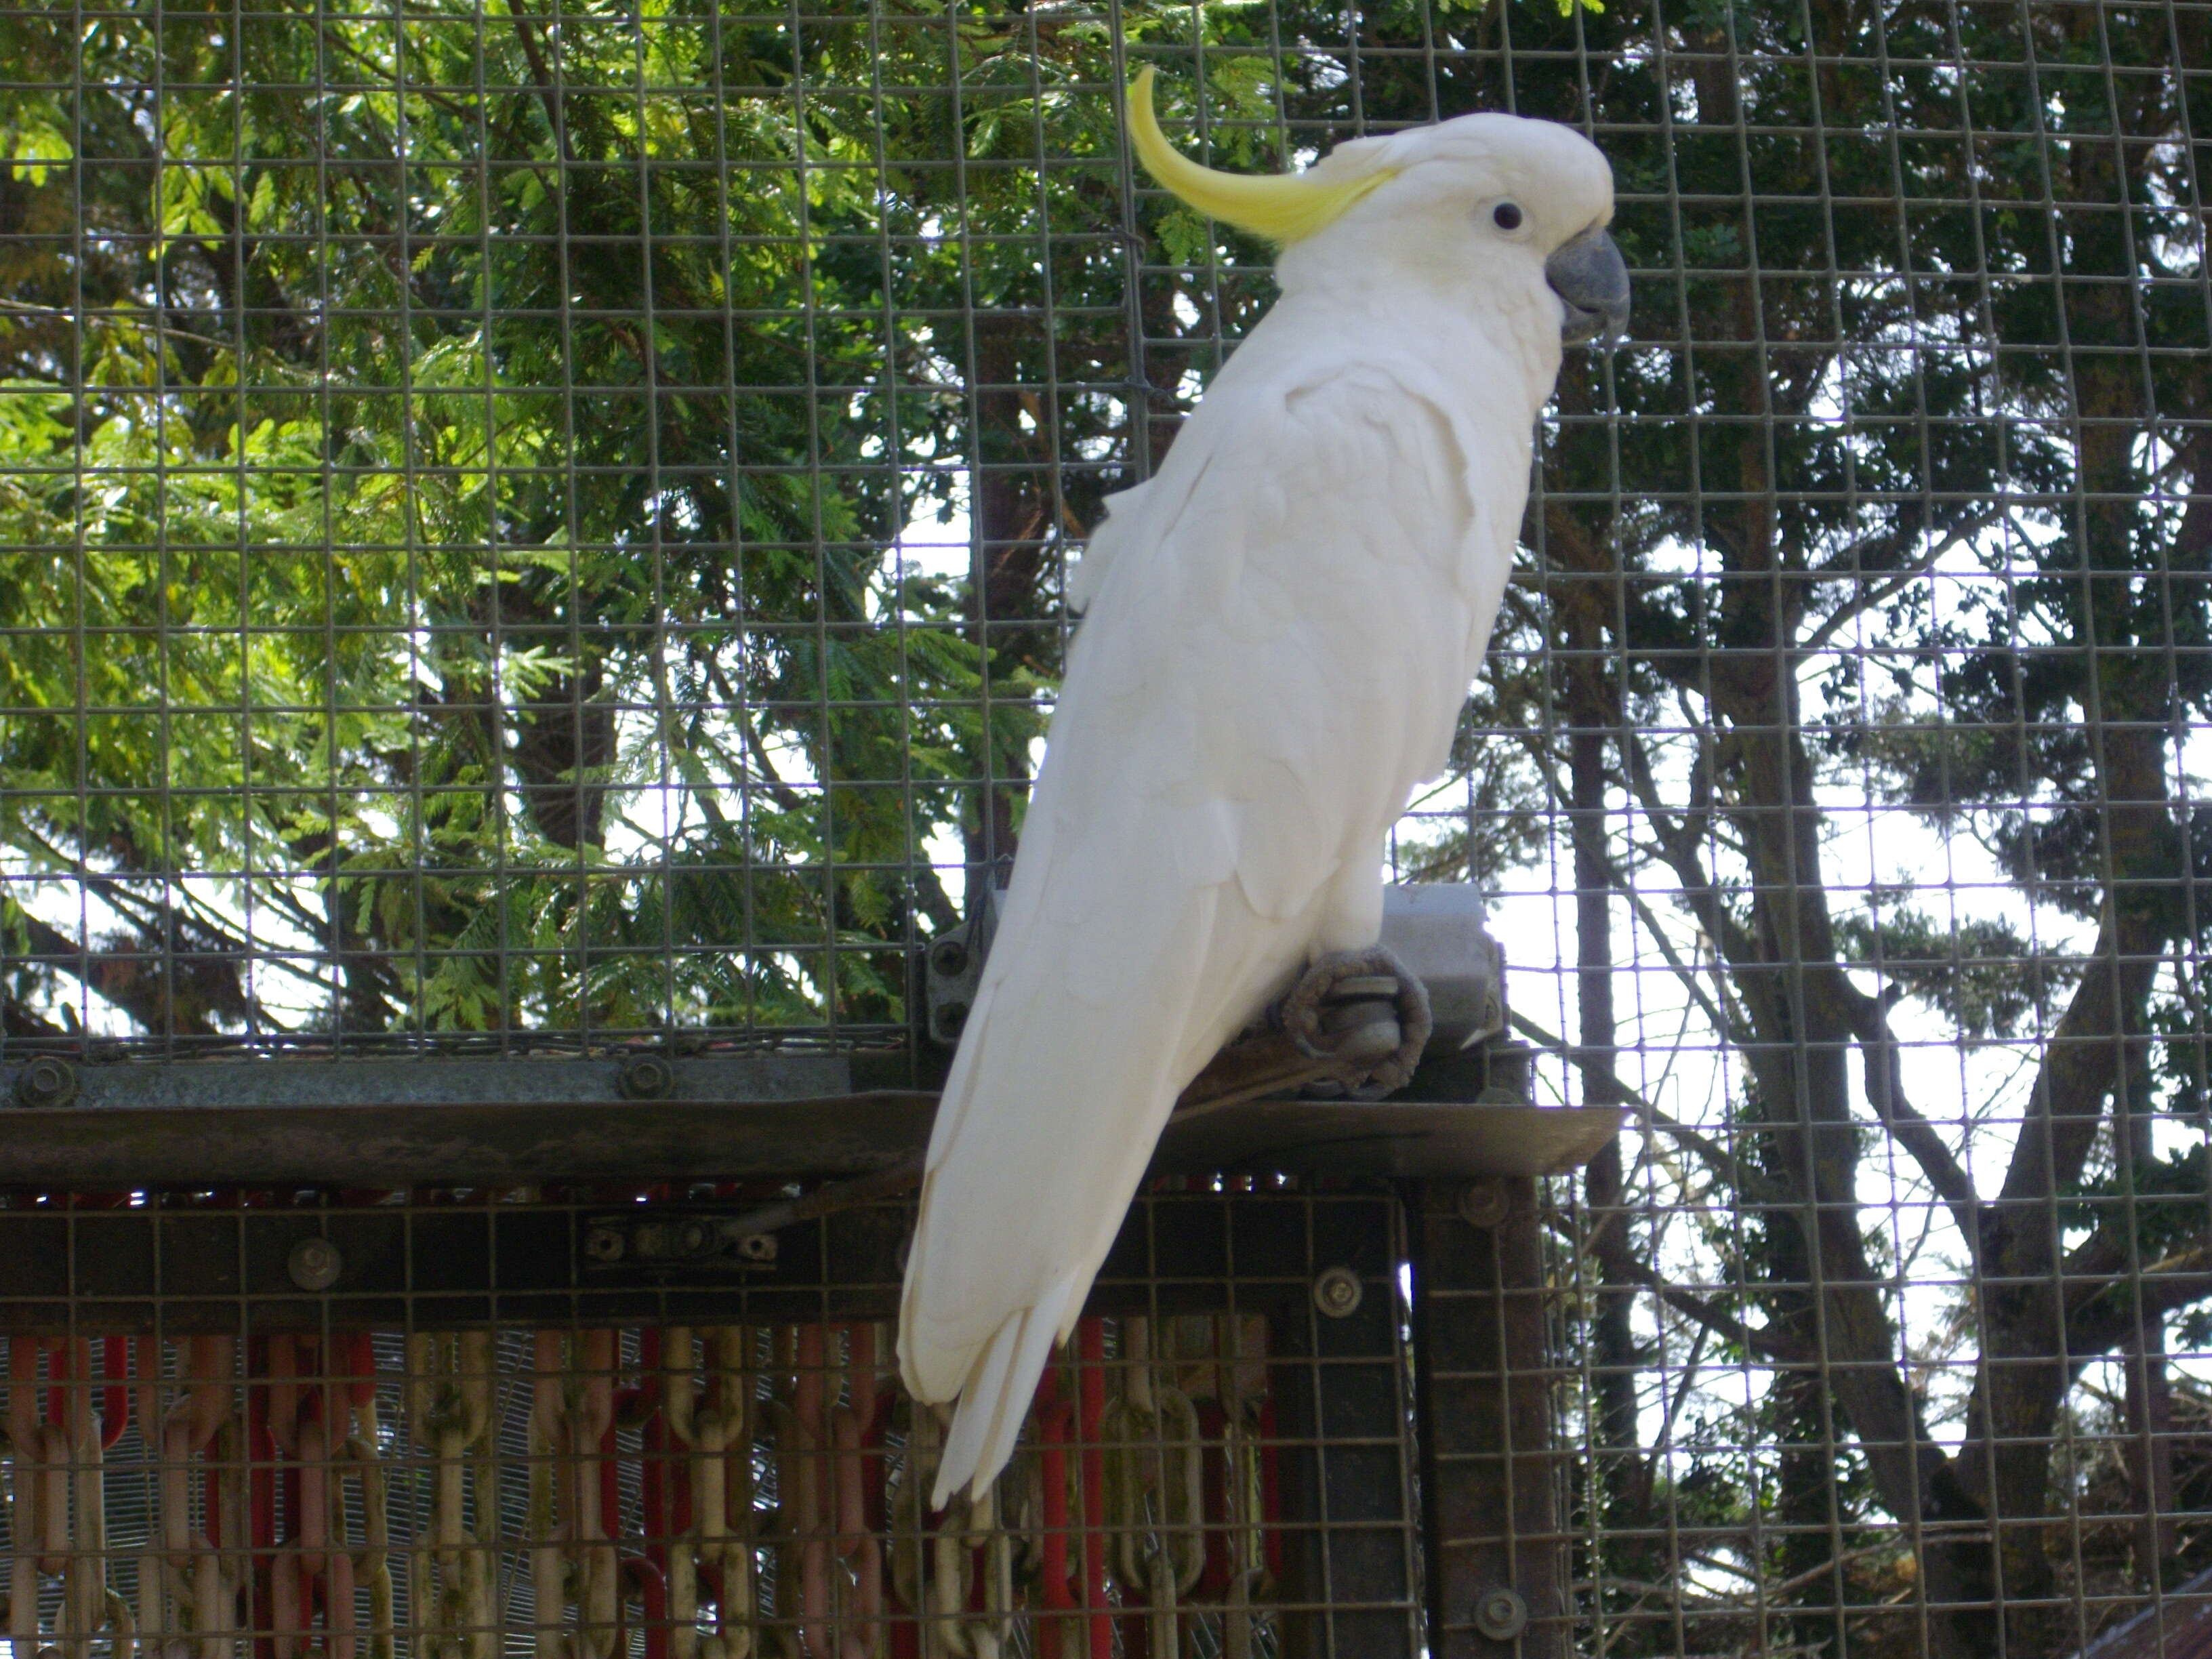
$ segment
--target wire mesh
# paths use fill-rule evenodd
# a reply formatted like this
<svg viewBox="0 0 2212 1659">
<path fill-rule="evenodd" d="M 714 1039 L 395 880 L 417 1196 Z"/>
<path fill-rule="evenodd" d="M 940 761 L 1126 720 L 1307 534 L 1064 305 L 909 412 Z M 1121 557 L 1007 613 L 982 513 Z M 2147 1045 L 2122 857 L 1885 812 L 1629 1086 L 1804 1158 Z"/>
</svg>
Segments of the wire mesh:
<svg viewBox="0 0 2212 1659">
<path fill-rule="evenodd" d="M 1007 856 L 1065 635 L 1060 571 L 1110 490 L 1143 476 L 1268 294 L 1264 251 L 1174 206 L 1127 164 L 1115 100 L 1135 63 L 1160 64 L 1169 131 L 1220 166 L 1280 166 L 1352 134 L 1491 107 L 1576 123 L 1611 155 L 1638 301 L 1626 346 L 1571 360 L 1544 430 L 1522 568 L 1448 777 L 1414 803 L 1389 854 L 1401 877 L 1489 884 L 1540 1093 L 1630 1109 L 1633 1127 L 1508 1251 L 1449 1212 L 1424 1219 L 1418 1283 L 1537 1309 L 1552 1340 L 1422 1340 L 1433 1651 L 1922 1655 L 2194 1652 L 2212 1615 L 2203 930 L 2212 391 L 2199 138 L 2212 119 L 2212 8 L 2051 0 L 1565 0 L 977 9 L 390 4 L 45 6 L 0 13 L 0 1049 L 170 1054 L 261 1047 L 515 1048 L 680 1034 L 702 1043 L 898 1044 L 914 944 L 952 924 Z M 1442 1501 L 1453 1460 L 1511 1500 L 1468 1510 Z M 1479 1591 L 1547 1584 L 1510 1638 Z"/>
<path fill-rule="evenodd" d="M 1049 1369 L 1021 1457 L 987 1494 L 934 1512 L 927 1499 L 946 1414 L 912 1404 L 897 1388 L 889 1340 L 901 1214 L 845 1217 L 838 1237 L 814 1230 L 726 1282 L 646 1268 L 599 1243 L 611 1228 L 668 1224 L 670 1193 L 536 1193 L 529 1202 L 429 1192 L 307 1206 L 239 1194 L 126 1206 L 20 1206 L 0 1213 L 7 1242 L 9 1638 L 18 1652 L 388 1655 L 744 1656 L 1413 1653 L 1418 1624 L 1394 1204 L 1384 1195 L 1165 1196 L 1142 1202 L 1063 1361 Z M 1314 1295 L 1316 1275 L 1334 1273 L 1358 1288 L 1350 1308 Z"/>
</svg>

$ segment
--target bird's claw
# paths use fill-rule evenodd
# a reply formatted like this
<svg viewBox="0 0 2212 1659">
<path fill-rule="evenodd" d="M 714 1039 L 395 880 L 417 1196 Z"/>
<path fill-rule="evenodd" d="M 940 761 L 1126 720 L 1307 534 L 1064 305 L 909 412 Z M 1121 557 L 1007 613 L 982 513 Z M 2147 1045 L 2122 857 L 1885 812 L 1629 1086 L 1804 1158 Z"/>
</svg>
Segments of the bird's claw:
<svg viewBox="0 0 2212 1659">
<path fill-rule="evenodd" d="M 1431 1015 L 1425 986 L 1392 952 L 1379 945 L 1364 950 L 1329 953 L 1312 964 L 1272 1012 L 1273 1022 L 1307 1055 L 1334 1068 L 1344 1086 L 1354 1092 L 1378 1096 L 1404 1086 L 1410 1080 L 1431 1030 Z"/>
</svg>

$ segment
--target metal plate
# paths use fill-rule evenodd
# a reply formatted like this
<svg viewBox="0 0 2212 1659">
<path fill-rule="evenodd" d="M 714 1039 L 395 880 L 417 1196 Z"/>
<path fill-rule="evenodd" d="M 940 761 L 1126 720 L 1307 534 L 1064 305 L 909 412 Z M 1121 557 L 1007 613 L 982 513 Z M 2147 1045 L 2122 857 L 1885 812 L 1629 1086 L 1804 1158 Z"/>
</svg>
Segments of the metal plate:
<svg viewBox="0 0 2212 1659">
<path fill-rule="evenodd" d="M 667 1080 L 663 1094 L 693 1100 L 781 1101 L 813 1099 L 851 1093 L 853 1066 L 848 1055 L 825 1053 L 681 1055 L 644 1050 L 602 1057 L 404 1058 L 337 1056 L 170 1062 L 71 1061 L 76 1112 L 147 1109 L 374 1106 L 613 1103 L 637 1097 L 625 1075 L 641 1066 L 657 1066 Z M 21 1100 L 22 1079 L 36 1062 L 0 1067 L 0 1101 Z"/>
<path fill-rule="evenodd" d="M 834 1176 L 870 1172 L 910 1155 L 926 1145 L 936 1097 L 919 1091 L 883 1091 L 787 1100 L 369 1101 L 324 1104 L 100 1104 L 91 1085 L 77 1105 L 9 1112 L 0 1151 L 0 1184 L 83 1190 L 277 1183 L 396 1187 L 422 1183 L 512 1183 L 543 1180 Z M 1262 1100 L 1238 1103 L 1178 1118 L 1163 1139 L 1156 1167 L 1166 1173 L 1262 1170 L 1401 1176 L 1551 1173 L 1586 1161 L 1619 1127 L 1618 1111 L 1410 1102 L 1354 1103 Z"/>
<path fill-rule="evenodd" d="M 1297 1174 L 1341 1173 L 1413 1177 L 1488 1175 L 1534 1176 L 1563 1172 L 1585 1164 L 1617 1133 L 1626 1115 L 1620 1109 L 1389 1100 L 1375 1103 L 1262 1100 L 1180 1116 L 1164 1135 L 1157 1161 L 1161 1167 L 1183 1170 L 1269 1170 Z"/>
</svg>

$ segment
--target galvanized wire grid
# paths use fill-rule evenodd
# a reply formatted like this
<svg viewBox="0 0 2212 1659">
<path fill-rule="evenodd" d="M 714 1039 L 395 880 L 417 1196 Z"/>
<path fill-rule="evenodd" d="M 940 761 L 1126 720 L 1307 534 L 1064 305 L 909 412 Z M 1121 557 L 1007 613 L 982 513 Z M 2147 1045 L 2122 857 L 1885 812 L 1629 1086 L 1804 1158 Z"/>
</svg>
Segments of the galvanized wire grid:
<svg viewBox="0 0 2212 1659">
<path fill-rule="evenodd" d="M 1170 130 L 1224 166 L 1273 167 L 1346 134 L 1490 106 L 1577 122 L 1613 156 L 1638 300 L 1629 346 L 1570 362 L 1546 437 L 1524 565 L 1449 780 L 1418 802 L 1392 853 L 1401 875 L 1493 884 L 1523 1022 L 1553 1095 L 1630 1108 L 1633 1131 L 1550 1211 L 1557 1364 L 1525 1365 L 1562 1409 L 1558 1443 L 1508 1449 L 1550 1472 L 1552 1510 L 1516 1508 L 1518 1559 L 1559 1558 L 1521 1651 L 2042 1655 L 2203 1640 L 2209 1256 L 2199 915 L 2212 450 L 2198 135 L 2212 125 L 2204 5 L 1707 0 L 1316 9 L 733 12 L 702 7 L 42 8 L 0 13 L 0 848 L 8 1053 L 94 1039 L 148 1053 L 270 1045 L 574 1046 L 680 1030 L 719 1042 L 894 1042 L 906 1030 L 909 946 L 955 920 L 1006 854 L 1061 645 L 1060 555 L 1163 450 L 1208 372 L 1266 305 L 1263 252 L 1172 206 L 1127 167 L 1115 93 L 1135 62 L 1159 63 Z M 1492 1651 L 1468 1608 L 1443 1609 L 1437 1650 Z"/>
<path fill-rule="evenodd" d="M 898 1389 L 889 1325 L 903 1215 L 864 1215 L 787 1237 L 781 1253 L 715 1279 L 643 1267 L 603 1240 L 664 1204 L 715 1194 L 569 1190 L 301 1204 L 234 1192 L 133 1204 L 18 1205 L 0 1213 L 7 1316 L 7 1637 L 18 1654 L 328 1656 L 535 1654 L 550 1659 L 740 1659 L 750 1653 L 933 1659 L 948 1656 L 1413 1653 L 1419 1627 L 1394 1208 L 1383 1196 L 1170 1196 L 1142 1202 L 1063 1361 L 1051 1366 L 1016 1463 L 983 1498 L 928 1506 L 945 1413 L 915 1406 Z"/>
</svg>

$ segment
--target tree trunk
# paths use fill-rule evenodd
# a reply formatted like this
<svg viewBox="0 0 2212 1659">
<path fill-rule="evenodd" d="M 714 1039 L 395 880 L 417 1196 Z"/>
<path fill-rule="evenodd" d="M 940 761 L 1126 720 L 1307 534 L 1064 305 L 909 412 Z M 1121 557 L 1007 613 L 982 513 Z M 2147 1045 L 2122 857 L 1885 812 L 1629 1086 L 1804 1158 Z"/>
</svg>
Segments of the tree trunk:
<svg viewBox="0 0 2212 1659">
<path fill-rule="evenodd" d="M 1607 737 L 1617 723 L 1616 701 L 1601 655 L 1607 638 L 1587 585 L 1566 610 L 1571 833 L 1576 892 L 1579 1035 L 1585 1058 L 1578 1067 L 1586 1106 L 1604 1107 L 1619 1104 L 1612 869 L 1607 846 Z M 1637 1540 L 1609 1565 L 1629 1578 L 1655 1578 L 1649 1541 L 1635 1538 L 1651 1525 L 1651 1474 L 1641 1454 L 1637 1384 L 1642 1361 L 1634 1336 L 1632 1314 L 1640 1290 L 1634 1272 L 1621 1145 L 1617 1138 L 1601 1151 L 1584 1173 L 1586 1206 L 1599 1277 L 1591 1328 L 1595 1406 L 1595 1500 L 1607 1505 L 1607 1536 Z"/>
<path fill-rule="evenodd" d="M 1032 649 L 1038 590 L 1051 529 L 1049 480 L 1038 476 L 1036 453 L 1044 422 L 1029 434 L 1022 430 L 1021 318 L 989 313 L 973 319 L 970 392 L 975 417 L 971 506 L 970 616 L 983 658 L 983 775 L 975 814 L 966 824 L 967 912 L 977 915 L 986 886 L 1001 878 L 999 866 L 1016 852 L 1014 803 L 1030 781 L 1026 758 L 1001 744 L 991 728 L 994 704 L 1008 696 L 1001 688 L 1006 670 Z"/>
</svg>

